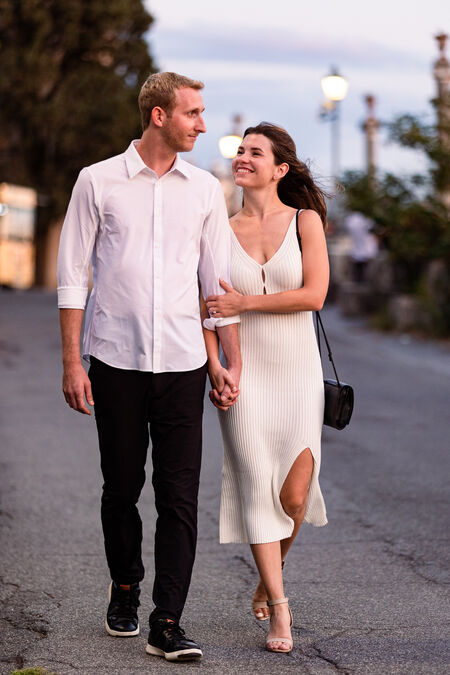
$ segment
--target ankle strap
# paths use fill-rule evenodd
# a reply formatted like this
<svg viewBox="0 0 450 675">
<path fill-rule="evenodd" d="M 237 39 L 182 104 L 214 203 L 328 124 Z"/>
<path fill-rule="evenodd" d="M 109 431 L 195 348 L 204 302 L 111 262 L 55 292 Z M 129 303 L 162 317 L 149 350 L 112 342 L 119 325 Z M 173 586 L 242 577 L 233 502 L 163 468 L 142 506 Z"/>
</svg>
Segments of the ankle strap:
<svg viewBox="0 0 450 675">
<path fill-rule="evenodd" d="M 287 603 L 289 602 L 289 598 L 287 597 L 283 597 L 283 598 L 271 601 L 272 600 L 268 600 L 267 603 L 270 606 Z"/>
</svg>

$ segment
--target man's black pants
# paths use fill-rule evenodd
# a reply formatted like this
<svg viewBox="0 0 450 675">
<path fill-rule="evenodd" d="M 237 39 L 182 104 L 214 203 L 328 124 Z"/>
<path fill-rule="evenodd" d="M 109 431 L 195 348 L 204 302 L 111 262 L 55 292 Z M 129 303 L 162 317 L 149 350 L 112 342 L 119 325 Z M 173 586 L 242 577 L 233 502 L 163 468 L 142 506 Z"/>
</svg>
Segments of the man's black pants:
<svg viewBox="0 0 450 675">
<path fill-rule="evenodd" d="M 150 616 L 150 622 L 162 617 L 179 620 L 187 597 L 195 555 L 197 535 L 197 504 L 201 458 L 203 402 L 207 369 L 205 365 L 193 371 L 156 373 L 118 369 L 91 357 L 89 375 L 92 385 L 104 482 L 101 509 L 106 555 L 112 579 L 123 585 L 141 581 L 145 573 L 141 553 L 142 522 L 136 505 L 145 481 L 145 466 L 149 441 L 149 425 L 152 444 L 153 482 L 157 515 L 154 552 L 155 558 L 155 577 L 153 591 L 154 610 Z"/>
</svg>

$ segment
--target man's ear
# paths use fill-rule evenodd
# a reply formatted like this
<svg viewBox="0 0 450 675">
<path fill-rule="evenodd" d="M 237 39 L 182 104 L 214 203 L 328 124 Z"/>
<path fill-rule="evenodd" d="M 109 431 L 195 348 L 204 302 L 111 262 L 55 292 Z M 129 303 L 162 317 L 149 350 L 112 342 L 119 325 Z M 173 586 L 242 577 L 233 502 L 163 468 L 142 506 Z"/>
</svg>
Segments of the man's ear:
<svg viewBox="0 0 450 675">
<path fill-rule="evenodd" d="M 160 127 L 162 127 L 167 116 L 165 112 L 161 107 L 157 106 L 156 106 L 152 109 L 151 116 L 151 120 L 155 126 Z"/>
</svg>

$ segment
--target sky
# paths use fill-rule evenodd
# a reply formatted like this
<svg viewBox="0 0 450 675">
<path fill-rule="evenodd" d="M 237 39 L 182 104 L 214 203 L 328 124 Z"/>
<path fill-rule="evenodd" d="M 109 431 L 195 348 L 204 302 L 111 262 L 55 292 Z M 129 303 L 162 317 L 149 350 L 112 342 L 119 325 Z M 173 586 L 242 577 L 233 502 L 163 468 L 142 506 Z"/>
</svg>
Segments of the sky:
<svg viewBox="0 0 450 675">
<path fill-rule="evenodd" d="M 171 70 L 204 81 L 205 121 L 209 131 L 198 139 L 190 160 L 209 170 L 220 160 L 218 139 L 231 131 L 233 114 L 242 114 L 244 127 L 266 120 L 284 126 L 295 140 L 299 157 L 310 162 L 314 173 L 326 180 L 331 176 L 331 124 L 320 120 L 318 113 L 324 98 L 319 80 L 335 66 L 349 82 L 348 96 L 341 104 L 341 169 L 361 169 L 365 167 L 364 140 L 360 127 L 365 115 L 364 95 L 371 93 L 377 98 L 376 115 L 384 123 L 403 113 L 414 113 L 431 122 L 434 113 L 428 101 L 436 94 L 432 66 L 438 53 L 435 35 L 440 32 L 450 33 L 450 3 L 445 0 L 380 0 L 371 3 L 360 0 L 309 0 L 229 0 L 222 2 L 207 0 L 145 0 L 146 7 L 156 19 L 148 34 L 151 53 L 159 70 Z M 423 169 L 424 159 L 420 154 L 387 143 L 387 129 L 381 128 L 377 146 L 377 164 L 381 169 L 401 173 L 417 172 Z M 446 53 L 450 60 L 450 43 Z"/>
</svg>

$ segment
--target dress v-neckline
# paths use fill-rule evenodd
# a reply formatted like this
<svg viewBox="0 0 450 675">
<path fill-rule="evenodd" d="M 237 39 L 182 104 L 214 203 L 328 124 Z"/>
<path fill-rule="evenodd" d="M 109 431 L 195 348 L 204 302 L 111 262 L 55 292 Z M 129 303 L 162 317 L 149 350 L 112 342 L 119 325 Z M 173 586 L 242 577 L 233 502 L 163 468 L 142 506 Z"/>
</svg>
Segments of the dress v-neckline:
<svg viewBox="0 0 450 675">
<path fill-rule="evenodd" d="M 246 257 L 259 267 L 262 268 L 266 266 L 269 263 L 277 256 L 284 246 L 291 228 L 293 222 L 295 219 L 296 215 L 295 213 L 288 226 L 284 236 L 282 242 L 279 247 L 275 252 L 265 263 L 261 264 L 248 254 L 239 241 L 239 240 L 232 227 L 230 226 L 231 231 L 236 241 L 239 248 Z"/>
</svg>

